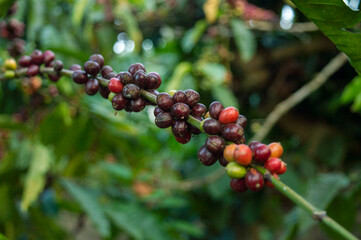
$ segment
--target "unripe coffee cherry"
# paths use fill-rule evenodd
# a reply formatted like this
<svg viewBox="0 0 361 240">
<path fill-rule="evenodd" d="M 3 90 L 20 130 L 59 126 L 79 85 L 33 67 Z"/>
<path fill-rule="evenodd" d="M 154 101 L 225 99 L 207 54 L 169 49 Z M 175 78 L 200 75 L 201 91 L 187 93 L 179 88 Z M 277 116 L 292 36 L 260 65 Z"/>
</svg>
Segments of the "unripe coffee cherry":
<svg viewBox="0 0 361 240">
<path fill-rule="evenodd" d="M 85 71 L 79 70 L 75 70 L 72 75 L 72 78 L 75 83 L 79 84 L 83 84 L 87 82 L 89 78 L 88 77 L 87 73 Z"/>
<path fill-rule="evenodd" d="M 129 67 L 128 71 L 133 77 L 134 75 L 138 70 L 142 70 L 142 71 L 146 72 L 146 70 L 143 64 L 139 63 L 135 63 L 133 64 Z"/>
<path fill-rule="evenodd" d="M 110 92 L 108 96 L 108 99 L 111 103 L 112 101 L 112 99 L 118 94 Z M 123 97 L 124 97 L 124 96 L 123 95 Z"/>
<path fill-rule="evenodd" d="M 111 78 L 109 82 L 108 83 L 108 88 L 111 92 L 115 93 L 119 93 L 122 92 L 123 88 L 123 85 L 122 84 L 118 78 Z"/>
<path fill-rule="evenodd" d="M 45 50 L 43 54 L 44 56 L 44 63 L 46 66 L 55 59 L 55 55 L 54 52 L 53 52 L 50 50 L 46 50 L 46 52 Z"/>
<path fill-rule="evenodd" d="M 39 50 L 35 50 L 31 53 L 30 58 L 31 56 L 31 63 L 35 65 L 39 65 L 43 63 L 44 59 L 44 57 L 43 53 Z"/>
<path fill-rule="evenodd" d="M 172 128 L 172 133 L 177 137 L 185 137 L 188 133 L 188 123 L 186 121 L 182 120 L 176 120 L 173 125 Z"/>
<path fill-rule="evenodd" d="M 234 150 L 234 160 L 238 163 L 242 165 L 247 166 L 251 163 L 252 159 L 252 152 L 250 148 L 247 145 L 243 144 L 238 144 L 240 145 L 236 145 L 236 147 Z"/>
<path fill-rule="evenodd" d="M 114 109 L 119 111 L 125 109 L 125 108 L 127 105 L 127 101 L 125 97 L 120 93 L 117 94 L 113 97 L 112 98 L 111 103 L 112 101 L 112 106 Z"/>
<path fill-rule="evenodd" d="M 100 69 L 100 65 L 97 62 L 93 61 L 88 61 L 86 62 L 85 62 L 84 66 L 84 70 L 89 74 L 93 76 L 95 76 L 99 73 L 101 68 Z"/>
<path fill-rule="evenodd" d="M 130 99 L 137 99 L 140 95 L 140 88 L 136 85 L 131 83 L 124 86 L 122 92 L 124 97 Z"/>
<path fill-rule="evenodd" d="M 278 158 L 282 156 L 283 152 L 283 148 L 282 145 L 278 142 L 273 142 L 274 143 L 270 143 L 268 146 L 271 152 L 271 156 L 269 157 L 274 157 Z"/>
<path fill-rule="evenodd" d="M 166 128 L 170 127 L 173 123 L 173 117 L 170 112 L 165 112 L 157 115 L 155 119 L 155 124 L 160 128 Z"/>
<path fill-rule="evenodd" d="M 215 154 L 219 154 L 223 153 L 224 150 L 226 146 L 226 143 L 223 138 L 215 135 L 216 136 L 209 136 L 206 141 L 206 146 L 209 151 Z"/>
<path fill-rule="evenodd" d="M 171 109 L 171 113 L 175 118 L 179 119 L 183 119 L 187 118 L 190 112 L 190 108 L 184 103 L 177 103 L 173 105 Z"/>
<path fill-rule="evenodd" d="M 250 168 L 245 177 L 245 181 L 247 188 L 254 192 L 259 191 L 263 188 L 264 184 L 264 180 L 263 175 L 253 168 Z"/>
<path fill-rule="evenodd" d="M 15 77 L 15 72 L 12 70 L 6 70 L 4 74 L 4 77 L 7 79 L 11 79 Z"/>
<path fill-rule="evenodd" d="M 206 114 L 207 110 L 207 109 L 205 105 L 201 103 L 198 103 L 192 107 L 191 114 L 193 116 L 202 116 L 202 117 Z"/>
<path fill-rule="evenodd" d="M 222 125 L 217 120 L 210 118 L 206 119 L 202 122 L 202 127 L 203 129 L 207 134 L 216 135 L 220 133 L 222 129 Z"/>
<path fill-rule="evenodd" d="M 254 160 L 260 163 L 265 163 L 268 159 L 270 156 L 271 152 L 267 145 L 263 144 L 258 144 L 254 149 Z"/>
<path fill-rule="evenodd" d="M 239 114 L 238 110 L 234 107 L 227 107 L 221 112 L 218 119 L 222 124 L 235 123 L 237 121 Z"/>
<path fill-rule="evenodd" d="M 175 92 L 172 97 L 173 97 L 174 104 L 175 103 L 186 103 L 187 101 L 187 97 L 185 93 L 183 92 L 185 91 L 179 90 Z"/>
<path fill-rule="evenodd" d="M 229 141 L 236 142 L 240 141 L 244 133 L 244 131 L 242 127 L 241 126 L 234 123 L 232 123 L 224 126 L 222 132 L 222 137 L 227 140 Z"/>
<path fill-rule="evenodd" d="M 225 149 L 224 148 L 223 157 L 229 162 L 235 161 L 234 160 L 234 152 L 237 146 L 236 144 L 229 144 L 231 145 L 227 145 Z"/>
<path fill-rule="evenodd" d="M 242 166 L 235 162 L 230 162 L 226 167 L 226 171 L 228 176 L 231 178 L 238 179 L 242 178 L 246 175 L 247 171 L 245 167 Z"/>
<path fill-rule="evenodd" d="M 197 104 L 200 99 L 200 97 L 199 93 L 191 89 L 188 89 L 183 92 L 185 93 L 187 97 L 187 102 L 186 102 L 190 108 L 191 107 L 192 107 Z"/>
<path fill-rule="evenodd" d="M 208 151 L 205 145 L 204 145 L 199 149 L 198 154 L 198 158 L 201 163 L 206 166 L 210 166 L 214 164 L 217 160 L 217 156 Z"/>
<path fill-rule="evenodd" d="M 245 178 L 241 178 L 243 179 L 231 179 L 230 184 L 231 189 L 236 192 L 243 192 L 247 191 L 247 187 L 245 182 Z"/>
<path fill-rule="evenodd" d="M 89 95 L 94 95 L 98 92 L 99 88 L 99 81 L 96 79 L 91 79 L 87 81 L 85 85 L 85 92 Z"/>
<path fill-rule="evenodd" d="M 4 63 L 4 66 L 6 70 L 16 70 L 17 66 L 17 65 L 16 61 L 12 58 L 8 59 L 6 59 Z"/>
<path fill-rule="evenodd" d="M 98 64 L 101 70 L 102 66 L 103 68 L 104 63 L 104 59 L 102 55 L 100 54 L 94 54 L 90 56 L 89 59 L 90 60 L 95 62 L 98 63 Z"/>
<path fill-rule="evenodd" d="M 212 118 L 217 119 L 218 119 L 218 118 L 220 114 L 224 109 L 223 105 L 218 101 L 215 101 L 211 103 L 209 107 L 209 113 Z"/>
<path fill-rule="evenodd" d="M 167 93 L 161 93 L 157 95 L 157 103 L 158 107 L 165 111 L 171 111 L 171 109 L 174 104 L 172 97 Z"/>
</svg>

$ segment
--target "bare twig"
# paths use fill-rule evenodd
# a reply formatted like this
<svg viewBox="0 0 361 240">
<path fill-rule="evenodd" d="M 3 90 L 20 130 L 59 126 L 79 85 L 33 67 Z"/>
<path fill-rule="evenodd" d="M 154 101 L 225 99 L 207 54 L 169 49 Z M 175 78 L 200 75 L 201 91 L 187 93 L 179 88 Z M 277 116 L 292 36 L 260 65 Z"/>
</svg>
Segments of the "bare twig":
<svg viewBox="0 0 361 240">
<path fill-rule="evenodd" d="M 296 23 L 292 25 L 292 27 L 288 29 L 284 29 L 279 26 L 274 24 L 270 22 L 265 21 L 249 20 L 250 21 L 246 21 L 248 29 L 249 28 L 250 29 L 262 31 L 279 31 L 291 33 L 300 33 L 317 31 L 319 30 L 315 24 L 311 22 L 300 23 Z"/>
</svg>

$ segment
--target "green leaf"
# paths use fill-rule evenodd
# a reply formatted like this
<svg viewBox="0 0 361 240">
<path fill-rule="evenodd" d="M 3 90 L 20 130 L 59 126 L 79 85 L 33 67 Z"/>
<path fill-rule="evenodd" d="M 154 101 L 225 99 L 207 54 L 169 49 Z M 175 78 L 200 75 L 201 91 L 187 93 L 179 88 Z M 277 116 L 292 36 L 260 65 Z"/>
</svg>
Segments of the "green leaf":
<svg viewBox="0 0 361 240">
<path fill-rule="evenodd" d="M 8 11 L 8 10 L 12 5 L 15 1 L 16 0 L 0 0 L 0 18 L 4 17 Z"/>
<path fill-rule="evenodd" d="M 231 90 L 227 87 L 223 86 L 214 86 L 212 89 L 212 94 L 214 98 L 219 100 L 225 107 L 232 106 L 239 108 L 239 105 L 237 100 L 235 96 Z"/>
<path fill-rule="evenodd" d="M 354 101 L 353 105 L 351 106 L 351 110 L 355 112 L 360 112 L 361 110 L 361 92 L 359 92 L 355 98 Z"/>
<path fill-rule="evenodd" d="M 82 187 L 71 181 L 62 178 L 61 183 L 66 190 L 71 194 L 80 205 L 82 209 L 86 212 L 94 224 L 99 233 L 104 237 L 108 237 L 110 234 L 110 225 L 100 204 L 95 196 L 88 190 Z"/>
<path fill-rule="evenodd" d="M 189 73 L 192 69 L 192 64 L 188 62 L 180 62 L 176 67 L 173 74 L 169 80 L 169 82 L 166 87 L 167 91 L 175 89 L 179 89 L 180 84 L 181 85 L 183 78 L 184 80 L 185 75 Z"/>
<path fill-rule="evenodd" d="M 361 91 L 361 76 L 356 76 L 344 89 L 340 99 L 341 103 L 346 104 L 351 103 Z"/>
<path fill-rule="evenodd" d="M 251 60 L 255 54 L 257 49 L 256 40 L 253 34 L 245 25 L 242 20 L 236 19 L 232 19 L 231 21 L 231 25 L 235 40 L 236 45 L 239 53 L 243 61 L 247 62 Z"/>
<path fill-rule="evenodd" d="M 319 28 L 331 41 L 335 43 L 339 50 L 347 54 L 350 59 L 351 65 L 355 68 L 358 73 L 361 73 L 361 51 L 359 44 L 361 41 L 361 36 L 359 33 L 353 32 L 352 28 L 361 21 L 361 12 L 352 10 L 341 0 L 292 0 L 300 11 L 319 27 Z"/>
<path fill-rule="evenodd" d="M 218 85 L 223 84 L 227 73 L 227 69 L 221 64 L 215 63 L 205 63 L 200 66 L 200 69 L 202 72 L 209 80 L 212 84 L 213 85 Z"/>
<path fill-rule="evenodd" d="M 3 114 L 4 115 L 0 115 L 0 129 L 8 129 L 17 130 L 21 130 L 25 128 L 24 124 L 20 123 L 14 122 L 13 118 L 11 116 Z"/>
<path fill-rule="evenodd" d="M 25 178 L 25 183 L 21 204 L 21 210 L 27 211 L 30 205 L 37 199 L 39 195 L 42 191 L 44 187 L 46 174 L 50 167 L 53 160 L 53 157 L 51 153 L 48 148 L 43 145 L 37 142 L 33 147 L 33 151 L 29 169 L 27 174 Z"/>
<path fill-rule="evenodd" d="M 203 34 L 207 27 L 207 25 L 206 21 L 202 20 L 198 20 L 200 21 L 197 21 L 193 28 L 192 28 L 185 33 L 184 36 L 181 41 L 181 45 L 184 51 L 184 52 L 188 53 L 192 50 L 199 40 L 200 38 Z"/>
<path fill-rule="evenodd" d="M 132 178 L 132 172 L 130 168 L 124 165 L 118 163 L 114 163 L 100 162 L 99 164 L 101 168 L 102 168 L 110 174 L 122 180 L 131 180 Z"/>
<path fill-rule="evenodd" d="M 0 233 L 0 240 L 8 240 L 8 238 L 7 238 L 3 235 Z"/>
<path fill-rule="evenodd" d="M 200 238 L 204 237 L 204 231 L 198 226 L 192 223 L 184 221 L 178 220 L 179 221 L 175 221 L 168 223 L 168 228 L 176 230 L 177 232 L 186 233 L 191 236 L 196 238 Z"/>
<path fill-rule="evenodd" d="M 86 9 L 88 4 L 89 4 L 89 0 L 77 0 L 74 6 L 72 16 L 72 22 L 74 26 L 79 27 L 80 27 L 82 20 L 84 16 L 85 12 Z"/>
</svg>

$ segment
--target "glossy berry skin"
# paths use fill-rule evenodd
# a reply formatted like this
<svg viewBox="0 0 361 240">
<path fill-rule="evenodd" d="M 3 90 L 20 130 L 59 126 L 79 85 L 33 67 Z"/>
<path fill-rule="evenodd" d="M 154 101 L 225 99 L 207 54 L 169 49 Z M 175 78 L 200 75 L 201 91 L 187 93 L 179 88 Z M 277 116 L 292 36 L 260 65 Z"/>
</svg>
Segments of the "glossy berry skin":
<svg viewBox="0 0 361 240">
<path fill-rule="evenodd" d="M 137 99 L 140 95 L 140 88 L 136 85 L 131 83 L 124 86 L 122 92 L 124 97 L 130 99 Z"/>
<path fill-rule="evenodd" d="M 108 88 L 109 87 L 101 86 L 100 84 L 99 92 L 103 98 L 108 99 L 110 92 Z"/>
<path fill-rule="evenodd" d="M 56 73 L 57 74 L 48 74 L 49 79 L 53 82 L 56 82 L 60 79 L 61 75 L 60 75 Z"/>
<path fill-rule="evenodd" d="M 170 127 L 173 123 L 173 117 L 170 112 L 165 112 L 157 115 L 155 119 L 155 124 L 160 128 L 166 128 Z"/>
<path fill-rule="evenodd" d="M 256 169 L 252 168 L 250 168 L 245 177 L 245 182 L 248 189 L 255 192 L 260 191 L 264 186 L 264 179 L 261 173 L 259 173 Z"/>
<path fill-rule="evenodd" d="M 261 163 L 265 163 L 268 159 L 270 156 L 271 152 L 267 145 L 263 144 L 258 144 L 254 149 L 253 156 L 254 154 L 254 160 L 257 162 Z"/>
<path fill-rule="evenodd" d="M 30 54 L 32 64 L 37 65 L 38 65 L 42 64 L 44 60 L 44 56 L 42 52 L 39 50 L 34 50 L 31 54 L 31 56 Z"/>
<path fill-rule="evenodd" d="M 89 95 L 94 95 L 98 92 L 99 88 L 99 81 L 96 79 L 91 79 L 87 81 L 85 85 L 85 92 Z"/>
<path fill-rule="evenodd" d="M 182 120 L 176 120 L 173 125 L 172 128 L 172 132 L 174 136 L 179 137 L 184 137 L 189 133 L 188 128 L 188 123 L 186 121 Z"/>
<path fill-rule="evenodd" d="M 215 154 L 219 154 L 223 153 L 224 150 L 226 146 L 226 143 L 222 137 L 216 136 L 209 136 L 206 141 L 205 145 L 209 151 Z"/>
<path fill-rule="evenodd" d="M 55 55 L 54 52 L 53 52 L 50 50 L 46 50 L 46 52 L 45 50 L 43 54 L 44 56 L 44 64 L 47 65 L 55 59 Z"/>
<path fill-rule="evenodd" d="M 238 179 L 242 178 L 246 175 L 247 171 L 245 167 L 242 166 L 235 162 L 230 162 L 226 167 L 226 171 L 228 176 L 231 178 Z"/>
<path fill-rule="evenodd" d="M 32 64 L 34 65 L 30 65 L 27 70 L 27 76 L 34 76 L 38 74 L 39 72 L 39 67 L 40 66 L 36 65 Z"/>
<path fill-rule="evenodd" d="M 247 125 L 247 118 L 245 116 L 241 115 L 239 115 L 237 120 L 236 123 L 236 124 L 240 125 L 243 129 L 245 129 Z"/>
<path fill-rule="evenodd" d="M 134 83 L 132 76 L 129 72 L 120 72 L 116 77 L 120 79 L 121 82 L 124 86 L 130 83 Z"/>
<path fill-rule="evenodd" d="M 235 123 L 237 121 L 239 114 L 238 110 L 236 108 L 232 107 L 227 107 L 221 112 L 218 119 L 222 124 Z"/>
<path fill-rule="evenodd" d="M 159 75 L 160 74 L 158 74 L 154 72 L 150 72 L 152 73 L 148 73 L 146 77 L 146 88 L 151 89 L 156 89 L 160 87 L 162 81 Z"/>
<path fill-rule="evenodd" d="M 275 173 L 280 169 L 282 164 L 282 160 L 278 158 L 272 157 L 270 158 L 265 162 L 264 167 L 270 171 L 271 173 Z"/>
<path fill-rule="evenodd" d="M 188 89 L 184 91 L 187 97 L 187 102 L 186 102 L 190 108 L 191 107 L 192 107 L 197 104 L 200 99 L 200 97 L 199 93 L 191 89 Z"/>
<path fill-rule="evenodd" d="M 226 167 L 227 166 L 229 162 L 222 156 L 218 159 L 219 164 L 224 167 Z"/>
<path fill-rule="evenodd" d="M 281 165 L 280 169 L 276 171 L 276 174 L 280 175 L 284 174 L 287 170 L 287 164 L 282 161 L 281 164 Z"/>
<path fill-rule="evenodd" d="M 96 62 L 92 61 L 88 61 L 86 62 L 85 62 L 84 66 L 84 70 L 89 74 L 93 76 L 96 76 L 100 71 L 100 65 Z"/>
<path fill-rule="evenodd" d="M 244 131 L 242 127 L 234 123 L 230 123 L 232 124 L 228 124 L 223 127 L 222 134 L 221 134 L 223 138 L 229 141 L 235 142 L 239 142 L 241 139 L 244 133 Z"/>
<path fill-rule="evenodd" d="M 52 62 L 52 65 L 55 72 L 60 73 L 63 68 L 63 66 L 64 66 L 62 61 L 60 60 L 56 60 Z"/>
<path fill-rule="evenodd" d="M 138 112 L 142 111 L 145 107 L 146 105 L 144 99 L 141 97 L 138 98 L 134 100 L 130 100 L 128 103 L 128 106 L 131 111 L 134 112 Z"/>
<path fill-rule="evenodd" d="M 133 79 L 135 84 L 141 88 L 144 88 L 146 85 L 146 77 L 147 77 L 144 71 L 140 70 L 139 70 L 134 74 Z"/>
<path fill-rule="evenodd" d="M 183 137 L 177 137 L 175 136 L 176 141 L 182 144 L 184 144 L 188 143 L 191 139 L 191 135 L 192 134 L 188 133 Z"/>
<path fill-rule="evenodd" d="M 27 67 L 31 65 L 31 57 L 26 55 L 24 55 L 20 57 L 18 63 L 19 61 L 19 65 L 22 67 Z"/>
<path fill-rule="evenodd" d="M 154 114 L 155 118 L 158 114 L 165 112 L 163 110 L 158 107 L 157 106 L 154 110 Z"/>
<path fill-rule="evenodd" d="M 191 114 L 193 116 L 204 116 L 206 114 L 207 110 L 206 106 L 205 105 L 201 103 L 198 103 L 192 107 Z"/>
<path fill-rule="evenodd" d="M 223 105 L 218 101 L 215 101 L 211 103 L 209 107 L 209 113 L 212 118 L 217 119 L 218 119 L 218 118 L 220 114 L 224 109 Z"/>
<path fill-rule="evenodd" d="M 247 187 L 245 182 L 245 178 L 241 178 L 243 179 L 231 179 L 230 184 L 231 189 L 235 192 L 239 192 L 239 193 L 247 191 L 248 188 Z"/>
<path fill-rule="evenodd" d="M 113 97 L 111 101 L 112 103 L 112 107 L 116 110 L 121 110 L 125 109 L 125 108 L 127 105 L 127 101 L 125 97 L 120 93 L 117 94 Z"/>
<path fill-rule="evenodd" d="M 83 84 L 87 82 L 89 78 L 88 77 L 87 73 L 85 71 L 79 70 L 75 70 L 73 73 L 72 78 L 75 83 L 79 84 Z"/>
<path fill-rule="evenodd" d="M 91 61 L 97 62 L 100 68 L 101 69 L 104 65 L 104 59 L 102 55 L 100 54 L 94 54 L 90 56 L 89 59 Z"/>
<path fill-rule="evenodd" d="M 184 103 L 177 103 L 173 105 L 171 109 L 171 114 L 177 119 L 183 119 L 187 118 L 190 112 L 190 108 Z"/>
<path fill-rule="evenodd" d="M 210 166 L 214 164 L 217 160 L 217 156 L 208 151 L 205 145 L 204 145 L 199 149 L 198 154 L 198 158 L 201 163 L 206 166 Z"/>
<path fill-rule="evenodd" d="M 69 69 L 73 71 L 80 70 L 82 70 L 82 67 L 78 64 L 75 64 L 71 65 Z"/>
<path fill-rule="evenodd" d="M 215 135 L 219 134 L 222 130 L 222 125 L 217 120 L 210 118 L 206 119 L 202 122 L 203 131 L 211 135 Z"/>
<path fill-rule="evenodd" d="M 111 92 L 115 93 L 119 93 L 122 92 L 123 88 L 123 85 L 122 84 L 118 78 L 111 78 L 109 82 L 108 83 L 108 88 Z"/>
<path fill-rule="evenodd" d="M 102 67 L 100 72 L 102 77 L 107 78 L 110 73 L 113 73 L 113 70 L 111 66 L 107 65 L 106 65 Z"/>
<path fill-rule="evenodd" d="M 171 109 L 174 104 L 174 102 L 171 96 L 167 93 L 161 93 L 157 95 L 157 103 L 158 107 L 165 111 L 171 111 Z"/>
<path fill-rule="evenodd" d="M 238 163 L 242 165 L 247 166 L 251 163 L 252 159 L 252 152 L 250 148 L 247 145 L 243 144 L 238 144 L 240 145 L 236 145 L 236 147 L 234 150 L 234 160 Z"/>
<path fill-rule="evenodd" d="M 249 143 L 249 146 L 251 149 L 253 153 L 256 147 L 257 146 L 261 144 L 263 144 L 258 141 L 251 141 L 253 142 Z"/>
<path fill-rule="evenodd" d="M 273 142 L 274 143 L 270 143 L 268 146 L 271 152 L 271 156 L 269 157 L 274 157 L 278 158 L 282 156 L 283 152 L 283 148 L 282 145 L 278 142 Z"/>
<path fill-rule="evenodd" d="M 142 70 L 142 71 L 146 72 L 146 70 L 143 64 L 139 63 L 135 63 L 133 64 L 129 67 L 128 71 L 133 77 L 134 75 L 138 70 Z"/>
<path fill-rule="evenodd" d="M 231 145 L 227 145 L 223 152 L 223 156 L 226 161 L 230 162 L 234 161 L 234 152 L 237 146 L 236 144 L 229 144 Z"/>
<path fill-rule="evenodd" d="M 187 97 L 185 93 L 183 92 L 185 91 L 179 90 L 175 92 L 172 97 L 173 97 L 173 101 L 176 103 L 186 103 L 187 101 Z"/>
</svg>

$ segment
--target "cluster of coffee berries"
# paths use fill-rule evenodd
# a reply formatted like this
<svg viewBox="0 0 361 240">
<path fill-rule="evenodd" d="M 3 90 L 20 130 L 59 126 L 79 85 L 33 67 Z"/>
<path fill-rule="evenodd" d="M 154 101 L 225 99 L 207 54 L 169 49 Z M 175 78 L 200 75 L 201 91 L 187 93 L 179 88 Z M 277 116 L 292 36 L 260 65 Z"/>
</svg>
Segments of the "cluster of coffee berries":
<svg viewBox="0 0 361 240">
<path fill-rule="evenodd" d="M 163 92 L 157 95 L 157 106 L 154 111 L 155 119 L 155 124 L 160 128 L 166 128 L 171 127 L 173 134 L 178 142 L 185 144 L 189 142 L 192 136 L 192 134 L 196 135 L 201 133 L 199 129 L 193 126 L 187 122 L 188 117 L 191 116 L 197 120 L 202 121 L 205 114 L 207 110 L 206 106 L 198 102 L 200 98 L 199 92 L 190 89 L 185 90 L 171 91 L 169 93 Z"/>
<path fill-rule="evenodd" d="M 8 21 L 1 21 L 0 24 L 0 37 L 10 40 L 14 39 L 15 38 L 22 37 L 24 34 L 25 24 L 21 22 L 16 19 L 12 19 Z"/>
<path fill-rule="evenodd" d="M 279 179 L 278 175 L 285 173 L 287 169 L 287 165 L 280 159 L 283 153 L 283 149 L 280 143 L 275 142 L 268 145 L 256 141 L 252 141 L 249 145 L 241 144 L 231 144 L 226 147 L 223 154 L 224 158 L 227 162 L 226 169 L 228 176 L 232 179 L 230 184 L 232 189 L 237 192 L 243 192 L 249 189 L 252 191 L 259 191 L 266 185 L 273 188 L 273 184 L 269 181 L 264 179 L 263 175 L 250 165 L 251 163 L 262 166 L 268 170 L 275 178 Z"/>
</svg>

